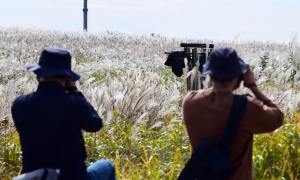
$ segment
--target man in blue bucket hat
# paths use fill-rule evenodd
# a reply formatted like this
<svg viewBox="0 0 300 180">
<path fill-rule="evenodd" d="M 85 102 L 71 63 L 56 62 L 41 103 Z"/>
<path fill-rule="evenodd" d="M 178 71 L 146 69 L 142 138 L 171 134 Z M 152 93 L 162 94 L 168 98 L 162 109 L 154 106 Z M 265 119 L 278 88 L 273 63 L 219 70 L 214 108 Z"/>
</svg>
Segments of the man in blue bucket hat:
<svg viewBox="0 0 300 180">
<path fill-rule="evenodd" d="M 106 160 L 99 160 L 87 168 L 85 162 L 87 154 L 85 149 L 83 136 L 81 130 L 89 132 L 97 132 L 102 126 L 102 120 L 94 109 L 77 88 L 75 82 L 80 79 L 80 76 L 71 70 L 71 55 L 67 50 L 49 47 L 43 50 L 39 60 L 38 64 L 28 66 L 27 69 L 37 74 L 38 86 L 35 92 L 17 97 L 14 102 L 11 109 L 13 119 L 20 136 L 23 162 L 22 172 L 23 176 L 35 174 L 36 170 L 42 169 L 42 174 L 45 178 L 51 173 L 50 169 L 58 169 L 59 179 L 77 180 L 102 179 L 112 180 L 116 179 L 114 167 L 112 163 Z"/>
<path fill-rule="evenodd" d="M 215 143 L 219 143 L 229 118 L 234 99 L 233 91 L 240 87 L 240 83 L 244 80 L 244 86 L 250 89 L 256 97 L 246 96 L 246 102 L 240 125 L 238 127 L 236 136 L 230 149 L 230 154 L 228 159 L 233 168 L 229 179 L 254 180 L 252 161 L 252 156 L 253 134 L 264 133 L 270 132 L 276 129 L 282 125 L 284 120 L 283 115 L 279 107 L 264 95 L 254 81 L 254 76 L 248 64 L 245 64 L 243 60 L 239 57 L 233 48 L 223 47 L 213 49 L 210 55 L 209 60 L 204 69 L 204 73 L 209 75 L 214 83 L 212 88 L 196 91 L 192 91 L 187 94 L 183 101 L 183 118 L 186 126 L 193 152 L 200 142 L 204 139 L 208 139 Z"/>
<path fill-rule="evenodd" d="M 221 80 L 229 80 L 234 78 L 247 72 L 247 66 L 241 58 L 239 58 L 235 50 L 231 48 L 217 48 L 213 51 L 212 51 L 209 57 L 210 60 L 206 63 L 204 70 L 204 73 L 207 74 L 211 75 L 213 78 L 217 78 Z"/>
<path fill-rule="evenodd" d="M 66 75 L 69 76 L 70 80 L 74 82 L 80 79 L 80 76 L 71 70 L 71 56 L 69 52 L 63 49 L 58 48 L 54 48 L 48 47 L 50 48 L 45 48 L 42 52 L 38 64 L 31 65 L 27 67 L 27 71 L 31 71 L 38 75 L 36 76 L 45 77 L 50 77 L 62 75 Z"/>
</svg>

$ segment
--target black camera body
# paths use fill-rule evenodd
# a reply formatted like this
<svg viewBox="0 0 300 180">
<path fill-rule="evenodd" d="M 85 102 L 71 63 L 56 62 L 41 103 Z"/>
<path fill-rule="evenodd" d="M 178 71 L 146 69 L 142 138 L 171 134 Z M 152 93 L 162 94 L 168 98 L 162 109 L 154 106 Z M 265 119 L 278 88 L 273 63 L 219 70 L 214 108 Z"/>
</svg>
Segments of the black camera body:
<svg viewBox="0 0 300 180">
<path fill-rule="evenodd" d="M 188 59 L 188 63 L 189 65 L 192 61 L 192 60 L 189 54 L 185 51 L 174 51 L 172 52 L 164 52 L 169 55 L 168 56 L 167 60 L 165 61 L 165 65 L 167 66 L 171 66 L 172 68 L 172 72 L 178 77 L 182 76 L 183 72 L 183 70 L 181 69 L 185 68 L 185 67 L 184 59 L 186 58 Z"/>
</svg>

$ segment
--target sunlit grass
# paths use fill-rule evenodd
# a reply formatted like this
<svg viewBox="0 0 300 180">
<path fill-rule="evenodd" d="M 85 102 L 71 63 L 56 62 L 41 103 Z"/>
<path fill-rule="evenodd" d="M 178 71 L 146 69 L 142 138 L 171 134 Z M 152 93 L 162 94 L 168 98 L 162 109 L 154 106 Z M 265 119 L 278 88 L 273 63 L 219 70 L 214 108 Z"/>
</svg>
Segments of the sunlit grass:
<svg viewBox="0 0 300 180">
<path fill-rule="evenodd" d="M 85 139 L 88 156 L 87 164 L 89 164 L 103 158 L 111 160 L 115 166 L 118 179 L 175 179 L 183 168 L 190 154 L 190 148 L 185 128 L 181 121 L 174 121 L 174 113 L 165 119 L 161 127 L 155 128 L 150 128 L 145 124 L 141 124 L 137 132 L 135 126 L 115 113 L 110 124 L 96 133 L 85 133 Z M 286 122 L 284 126 L 272 133 L 255 135 L 253 151 L 253 162 L 255 173 L 255 179 L 265 178 L 296 179 L 300 179 L 300 127 L 299 123 L 300 119 L 298 112 L 296 112 L 293 121 L 286 117 Z M 4 179 L 9 179 L 20 173 L 21 163 L 20 146 L 17 132 L 16 134 L 13 127 L 9 127 L 9 132 L 5 135 L 0 137 L 0 145 L 1 149 L 0 154 L 0 177 Z"/>
<path fill-rule="evenodd" d="M 175 179 L 190 156 L 190 148 L 185 128 L 182 122 L 181 105 L 182 100 L 187 91 L 185 77 L 175 77 L 169 68 L 165 67 L 163 63 L 166 58 L 165 51 L 183 50 L 179 46 L 180 42 L 204 43 L 211 42 L 218 46 L 227 46 L 235 48 L 242 59 L 252 67 L 258 84 L 264 93 L 278 104 L 285 114 L 285 123 L 283 127 L 272 133 L 263 134 L 254 136 L 253 161 L 255 172 L 255 179 L 300 179 L 299 157 L 300 153 L 300 127 L 299 120 L 300 86 L 299 82 L 300 74 L 299 66 L 300 62 L 300 48 L 295 37 L 290 44 L 263 43 L 258 41 L 237 42 L 227 41 L 217 41 L 196 39 L 130 35 L 109 31 L 97 34 L 78 32 L 70 32 L 34 29 L 10 28 L 0 28 L 0 66 L 1 70 L 0 75 L 0 133 L 7 132 L 0 136 L 0 179 L 10 179 L 20 173 L 22 164 L 21 153 L 18 134 L 13 127 L 1 122 L 3 118 L 11 120 L 10 113 L 10 108 L 13 101 L 18 95 L 25 94 L 36 90 L 37 82 L 34 74 L 26 71 L 26 65 L 37 63 L 40 53 L 44 47 L 53 46 L 68 49 L 74 57 L 72 68 L 82 76 L 78 84 L 79 88 L 103 119 L 105 125 L 103 129 L 96 133 L 84 133 L 88 156 L 87 165 L 102 158 L 108 158 L 114 163 L 118 179 Z M 236 93 L 248 93 L 248 89 L 240 88 Z"/>
<path fill-rule="evenodd" d="M 292 120 L 288 116 L 285 120 L 285 124 L 280 128 L 275 131 L 276 132 L 260 135 L 255 135 L 255 138 L 253 152 L 255 172 L 256 177 L 267 178 L 279 178 L 283 177 L 286 179 L 299 179 L 300 177 L 300 121 L 299 112 L 295 110 L 294 114 L 294 118 Z"/>
<path fill-rule="evenodd" d="M 183 126 L 181 122 L 171 122 L 172 117 L 165 120 L 165 123 L 162 127 L 150 129 L 147 125 L 141 125 L 137 133 L 135 132 L 137 127 L 132 126 L 128 122 L 117 118 L 112 120 L 113 123 L 94 136 L 87 135 L 86 140 L 89 145 L 87 149 L 88 154 L 95 154 L 96 156 L 89 157 L 88 161 L 95 161 L 102 157 L 111 158 L 116 166 L 118 174 L 117 175 L 119 179 L 139 179 L 143 178 L 148 179 L 173 179 L 179 172 L 188 156 L 189 152 L 188 140 Z M 172 127 L 172 130 L 164 130 Z M 182 159 L 182 154 L 184 155 Z"/>
<path fill-rule="evenodd" d="M 111 124 L 96 133 L 85 133 L 85 139 L 88 156 L 87 164 L 89 164 L 103 158 L 110 159 L 115 164 L 118 179 L 173 179 L 178 176 L 178 175 L 189 155 L 189 142 L 183 124 L 179 121 L 174 121 L 174 115 L 170 115 L 164 122 L 162 126 L 158 128 L 150 128 L 145 124 L 140 125 L 138 132 L 135 132 L 137 127 L 115 114 L 112 119 Z M 15 176 L 20 172 L 21 164 L 20 146 L 18 136 L 18 134 L 14 132 L 14 128 L 10 127 L 11 132 L 1 137 L 1 150 L 0 155 L 1 159 L 0 170 L 0 177 L 6 179 L 10 179 Z"/>
</svg>

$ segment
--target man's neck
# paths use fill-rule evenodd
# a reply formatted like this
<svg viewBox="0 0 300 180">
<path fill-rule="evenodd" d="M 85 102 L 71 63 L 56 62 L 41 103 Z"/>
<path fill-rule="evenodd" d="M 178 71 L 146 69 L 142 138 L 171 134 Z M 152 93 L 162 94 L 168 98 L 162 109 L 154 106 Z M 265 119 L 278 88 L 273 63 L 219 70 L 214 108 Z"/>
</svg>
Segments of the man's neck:
<svg viewBox="0 0 300 180">
<path fill-rule="evenodd" d="M 212 91 L 217 92 L 231 92 L 235 90 L 235 85 L 231 84 L 225 84 L 227 85 L 219 83 L 214 83 L 212 90 Z"/>
<path fill-rule="evenodd" d="M 63 86 L 65 87 L 65 81 L 64 81 L 60 79 L 52 78 L 48 78 L 46 79 L 42 77 L 39 77 L 38 81 L 41 82 L 55 82 L 59 83 Z"/>
</svg>

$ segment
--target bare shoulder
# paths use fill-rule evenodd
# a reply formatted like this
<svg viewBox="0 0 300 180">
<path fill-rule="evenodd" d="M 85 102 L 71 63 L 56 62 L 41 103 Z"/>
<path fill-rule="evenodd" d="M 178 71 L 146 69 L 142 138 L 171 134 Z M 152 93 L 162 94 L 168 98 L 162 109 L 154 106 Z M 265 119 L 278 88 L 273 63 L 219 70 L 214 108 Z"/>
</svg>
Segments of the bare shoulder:
<svg viewBox="0 0 300 180">
<path fill-rule="evenodd" d="M 279 106 L 274 102 L 270 100 L 261 101 L 255 98 L 249 97 L 247 97 L 248 101 L 247 109 L 250 114 L 252 114 L 251 116 L 253 116 L 253 114 L 258 114 L 261 117 L 263 117 L 263 114 L 267 115 L 272 117 L 272 122 L 274 122 L 274 119 L 279 118 L 278 122 L 279 121 L 284 118 L 283 114 Z M 259 117 L 255 117 L 258 119 L 259 119 Z"/>
<path fill-rule="evenodd" d="M 198 91 L 192 90 L 194 91 L 190 91 L 185 95 L 184 100 L 192 100 L 193 99 L 198 95 L 203 93 L 203 91 Z"/>
<path fill-rule="evenodd" d="M 200 97 L 207 93 L 207 90 L 203 90 L 199 91 L 191 91 L 186 94 L 183 100 L 183 106 L 186 105 L 193 104 L 193 102 L 197 101 Z"/>
<path fill-rule="evenodd" d="M 271 100 L 261 101 L 255 98 L 248 96 L 247 95 L 248 103 L 254 106 L 259 106 L 259 107 L 264 105 L 269 106 L 276 106 L 277 108 L 277 105 L 273 102 Z"/>
</svg>

